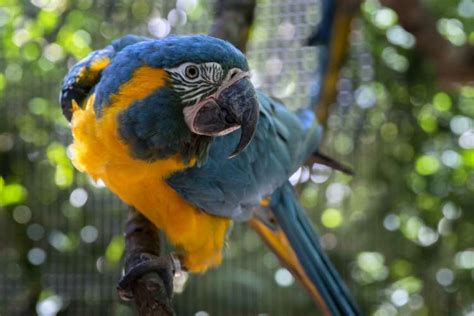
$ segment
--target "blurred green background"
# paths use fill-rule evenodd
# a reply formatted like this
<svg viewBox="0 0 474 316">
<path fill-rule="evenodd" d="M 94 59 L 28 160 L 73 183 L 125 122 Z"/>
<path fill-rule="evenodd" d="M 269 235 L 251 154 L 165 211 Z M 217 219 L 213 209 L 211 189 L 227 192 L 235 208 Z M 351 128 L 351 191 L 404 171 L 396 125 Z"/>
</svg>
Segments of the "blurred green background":
<svg viewBox="0 0 474 316">
<path fill-rule="evenodd" d="M 395 12 L 374 0 L 365 0 L 350 36 L 349 56 L 341 72 L 336 103 L 328 122 L 323 151 L 353 167 L 357 175 L 350 177 L 317 165 L 299 170 L 291 179 L 301 192 L 301 199 L 321 234 L 323 245 L 368 315 L 474 315 L 474 86 L 463 84 L 446 92 L 436 85 L 433 65 L 415 50 L 416 39 L 398 24 L 399 18 Z M 212 21 L 212 4 L 204 0 L 154 1 L 0 0 L 0 315 L 130 315 L 133 309 L 118 302 L 115 286 L 120 274 L 123 249 L 122 228 L 127 208 L 98 183 L 75 171 L 68 157 L 69 129 L 58 104 L 59 85 L 68 68 L 90 52 L 127 33 L 159 37 L 169 34 L 206 33 Z M 261 242 L 255 233 L 242 224 L 237 224 L 225 250 L 225 260 L 222 266 L 203 275 L 191 275 L 184 294 L 176 296 L 174 303 L 178 315 L 315 315 L 315 307 L 306 294 Z M 248 50 L 254 85 L 283 100 L 292 109 L 307 104 L 318 62 L 318 48 L 301 46 L 321 19 L 319 0 L 259 0 Z M 430 1 L 421 2 L 435 18 L 438 32 L 454 46 L 474 45 L 474 0 Z"/>
</svg>

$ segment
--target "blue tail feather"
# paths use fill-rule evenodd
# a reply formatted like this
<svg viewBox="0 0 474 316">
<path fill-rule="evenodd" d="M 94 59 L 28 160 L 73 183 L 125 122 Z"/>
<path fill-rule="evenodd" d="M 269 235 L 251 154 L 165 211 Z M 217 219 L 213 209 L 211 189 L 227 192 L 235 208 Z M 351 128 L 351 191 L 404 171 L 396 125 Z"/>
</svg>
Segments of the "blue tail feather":
<svg viewBox="0 0 474 316">
<path fill-rule="evenodd" d="M 273 193 L 270 206 L 278 223 L 285 233 L 305 272 L 314 284 L 329 309 L 333 315 L 362 315 L 351 296 L 343 281 L 321 247 L 317 236 L 304 210 L 299 204 L 294 193 L 293 189 L 289 183 L 287 183 Z"/>
</svg>

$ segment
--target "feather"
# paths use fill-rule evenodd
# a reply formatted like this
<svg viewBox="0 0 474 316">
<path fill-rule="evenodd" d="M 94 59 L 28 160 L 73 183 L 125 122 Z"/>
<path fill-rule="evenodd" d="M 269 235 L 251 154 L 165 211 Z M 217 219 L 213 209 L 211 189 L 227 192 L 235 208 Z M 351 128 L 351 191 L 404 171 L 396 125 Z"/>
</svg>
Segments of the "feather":
<svg viewBox="0 0 474 316">
<path fill-rule="evenodd" d="M 248 209 L 259 204 L 262 197 L 270 195 L 275 189 L 283 184 L 288 178 L 307 159 L 307 154 L 316 150 L 319 144 L 321 130 L 313 127 L 309 128 L 302 127 L 298 116 L 288 110 L 280 103 L 259 92 L 257 96 L 260 103 L 260 117 L 254 138 L 245 151 L 232 159 L 225 159 L 232 151 L 239 139 L 240 130 L 225 136 L 216 138 L 210 147 L 208 159 L 197 166 L 176 172 L 167 179 L 168 184 L 187 200 L 210 214 L 228 217 L 233 219 L 242 218 L 242 210 Z M 219 197 L 223 196 L 223 202 L 216 203 L 210 199 L 214 194 Z"/>
<path fill-rule="evenodd" d="M 339 315 L 348 316 L 361 314 L 344 283 L 331 262 L 321 247 L 319 239 L 302 207 L 298 203 L 291 185 L 288 182 L 274 192 L 271 198 L 270 206 L 278 224 L 282 229 L 295 253 L 298 260 L 304 270 L 306 275 L 316 287 L 325 304 L 331 312 L 331 315 L 335 316 Z"/>
</svg>

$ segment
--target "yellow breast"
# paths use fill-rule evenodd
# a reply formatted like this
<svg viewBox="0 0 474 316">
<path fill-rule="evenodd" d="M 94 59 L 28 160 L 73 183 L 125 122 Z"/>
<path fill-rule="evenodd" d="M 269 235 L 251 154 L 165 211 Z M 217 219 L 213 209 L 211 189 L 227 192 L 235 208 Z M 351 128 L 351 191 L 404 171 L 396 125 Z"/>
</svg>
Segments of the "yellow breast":
<svg viewBox="0 0 474 316">
<path fill-rule="evenodd" d="M 75 105 L 72 121 L 74 164 L 79 170 L 87 173 L 95 179 L 102 179 L 109 189 L 119 196 L 124 202 L 135 207 L 158 227 L 164 231 L 171 242 L 183 252 L 186 267 L 192 271 L 204 271 L 209 267 L 221 263 L 221 252 L 227 230 L 230 224 L 230 220 L 209 215 L 183 200 L 164 180 L 171 174 L 189 167 L 177 157 L 149 162 L 132 158 L 129 154 L 129 150 L 118 135 L 117 122 L 117 115 L 136 100 L 144 98 L 163 85 L 164 70 L 142 67 L 137 70 L 130 81 L 122 86 L 119 92 L 111 98 L 110 106 L 105 107 L 100 119 L 96 118 L 93 105 L 95 96 L 90 97 L 82 109 Z"/>
</svg>

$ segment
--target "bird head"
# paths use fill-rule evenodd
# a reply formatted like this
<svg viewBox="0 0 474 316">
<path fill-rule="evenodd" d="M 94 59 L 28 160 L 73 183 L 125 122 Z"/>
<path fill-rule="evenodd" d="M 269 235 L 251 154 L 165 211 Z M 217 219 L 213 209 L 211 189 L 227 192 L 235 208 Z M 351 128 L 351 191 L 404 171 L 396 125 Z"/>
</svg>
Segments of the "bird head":
<svg viewBox="0 0 474 316">
<path fill-rule="evenodd" d="M 96 88 L 95 110 L 97 116 L 106 115 L 109 107 L 124 106 L 118 115 L 118 127 L 120 135 L 136 158 L 151 160 L 163 158 L 179 154 L 186 160 L 204 157 L 213 138 L 226 135 L 240 129 L 240 139 L 228 157 L 237 156 L 251 141 L 255 132 L 259 113 L 259 106 L 254 88 L 249 79 L 249 70 L 245 56 L 228 42 L 204 35 L 174 36 L 159 40 L 148 40 L 128 46 L 119 52 L 103 72 Z"/>
</svg>

